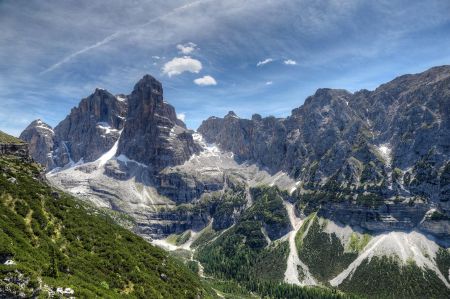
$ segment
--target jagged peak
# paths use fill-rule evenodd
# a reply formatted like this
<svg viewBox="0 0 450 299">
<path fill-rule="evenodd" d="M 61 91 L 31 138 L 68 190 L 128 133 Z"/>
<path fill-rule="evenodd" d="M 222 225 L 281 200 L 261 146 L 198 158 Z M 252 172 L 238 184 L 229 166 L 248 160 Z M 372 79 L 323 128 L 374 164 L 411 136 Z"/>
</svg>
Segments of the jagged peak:
<svg viewBox="0 0 450 299">
<path fill-rule="evenodd" d="M 256 113 L 252 115 L 251 119 L 254 121 L 260 121 L 262 120 L 262 116 L 259 114 Z"/>
<path fill-rule="evenodd" d="M 239 118 L 235 112 L 233 111 L 229 111 L 225 117 L 223 118 Z"/>
<path fill-rule="evenodd" d="M 146 74 L 135 84 L 134 89 L 135 91 L 138 90 L 146 89 L 151 88 L 152 91 L 156 91 L 160 93 L 162 93 L 162 86 L 161 82 L 160 82 L 152 76 L 148 74 Z"/>
<path fill-rule="evenodd" d="M 26 129 L 37 127 L 40 127 L 52 129 L 52 127 L 43 121 L 39 118 L 35 120 L 34 120 L 28 125 Z"/>
<path fill-rule="evenodd" d="M 450 78 L 450 65 L 444 65 L 440 66 L 433 67 L 423 72 L 412 74 L 407 74 L 399 76 L 388 82 L 381 85 L 375 89 L 375 92 L 383 92 L 388 89 L 392 89 L 396 86 L 400 86 L 403 91 L 410 88 L 414 88 L 419 86 L 423 86 L 439 82 L 446 79 Z"/>
<path fill-rule="evenodd" d="M 322 88 L 318 88 L 313 96 L 316 97 L 327 96 L 331 97 L 338 96 L 346 96 L 351 95 L 351 92 L 348 91 L 344 89 L 323 88 Z"/>
<path fill-rule="evenodd" d="M 109 97 L 112 96 L 113 98 L 113 95 L 107 90 L 106 89 L 97 87 L 91 95 L 92 96 L 97 95 L 101 95 L 99 96 L 105 95 Z"/>
</svg>

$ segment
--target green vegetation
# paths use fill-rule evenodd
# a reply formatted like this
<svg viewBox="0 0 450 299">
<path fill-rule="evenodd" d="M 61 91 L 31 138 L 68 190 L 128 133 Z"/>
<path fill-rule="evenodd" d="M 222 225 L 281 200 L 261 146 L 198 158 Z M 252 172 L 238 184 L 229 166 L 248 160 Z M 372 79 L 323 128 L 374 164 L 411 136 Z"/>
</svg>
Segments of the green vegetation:
<svg viewBox="0 0 450 299">
<path fill-rule="evenodd" d="M 444 214 L 441 212 L 436 210 L 430 215 L 429 219 L 434 221 L 449 220 L 450 220 L 450 217 L 445 214 Z"/>
<path fill-rule="evenodd" d="M 198 237 L 191 245 L 192 248 L 195 248 L 204 245 L 209 241 L 213 239 L 214 237 L 218 235 L 218 234 L 213 228 L 212 230 L 212 225 L 209 225 L 203 229 Z"/>
<path fill-rule="evenodd" d="M 326 282 L 337 275 L 342 271 L 356 258 L 358 254 L 354 252 L 346 252 L 344 247 L 339 238 L 334 233 L 330 234 L 323 231 L 327 223 L 325 222 L 321 224 L 318 217 L 314 215 L 314 217 L 310 219 L 311 223 L 308 230 L 308 234 L 304 235 L 304 228 L 301 229 L 296 237 L 296 242 L 298 250 L 298 253 L 303 262 L 308 266 L 311 273 L 314 277 L 323 282 Z M 305 227 L 309 225 L 309 221 L 305 221 L 303 225 Z M 303 234 L 303 239 L 301 242 L 301 237 Z"/>
<path fill-rule="evenodd" d="M 71 287 L 75 292 L 77 298 L 195 298 L 208 296 L 197 276 L 162 250 L 157 248 L 125 229 L 115 224 L 107 214 L 86 205 L 63 193 L 57 193 L 41 180 L 40 167 L 36 164 L 25 163 L 13 157 L 0 157 L 0 284 L 0 289 L 10 289 L 23 292 L 29 296 L 33 295 L 46 297 L 45 291 L 38 288 L 47 286 L 51 289 L 58 287 Z M 13 260 L 16 265 L 3 265 L 6 260 Z M 22 287 L 13 281 L 18 279 L 23 283 Z M 15 178 L 17 182 L 11 182 L 10 178 Z"/>
<path fill-rule="evenodd" d="M 435 260 L 438 267 L 440 271 L 447 279 L 450 283 L 450 278 L 448 275 L 450 272 L 450 248 L 446 249 L 440 248 L 438 252 L 437 253 Z"/>
<path fill-rule="evenodd" d="M 350 240 L 348 244 L 348 250 L 354 252 L 358 252 L 356 253 L 362 252 L 362 251 L 366 246 L 368 244 L 372 237 L 368 234 L 364 234 L 361 236 L 360 237 L 357 233 L 353 232 L 350 237 Z"/>
<path fill-rule="evenodd" d="M 283 242 L 281 243 L 277 242 L 272 244 L 260 253 L 257 258 L 251 269 L 251 277 L 257 277 L 262 280 L 278 281 L 282 281 L 284 278 L 284 273 L 286 269 L 286 263 L 289 252 L 289 246 L 288 242 Z"/>
<path fill-rule="evenodd" d="M 402 265 L 396 258 L 390 257 L 379 257 L 375 256 L 370 261 L 366 260 L 356 269 L 352 277 L 347 279 L 339 286 L 342 290 L 370 298 L 450 298 L 450 291 L 437 276 L 433 271 L 427 269 L 423 270 L 413 262 Z"/>
<path fill-rule="evenodd" d="M 290 223 L 288 215 L 283 203 L 284 197 L 287 197 L 287 193 L 282 192 L 276 187 L 260 187 L 256 188 L 252 188 L 250 191 L 254 200 L 254 204 L 248 209 L 242 217 L 242 221 L 248 221 L 257 220 L 261 222 L 264 227 L 268 230 L 269 238 L 274 239 L 280 237 L 289 231 L 290 227 Z"/>
<path fill-rule="evenodd" d="M 20 144 L 24 143 L 23 141 L 17 138 L 7 134 L 1 131 L 0 132 L 0 144 Z"/>
<path fill-rule="evenodd" d="M 191 232 L 189 230 L 179 235 L 174 234 L 170 235 L 166 240 L 170 243 L 179 246 L 187 242 L 191 236 Z"/>
<path fill-rule="evenodd" d="M 194 257 L 204 266 L 205 275 L 214 277 L 218 280 L 213 288 L 217 290 L 226 298 L 251 298 L 250 292 L 256 293 L 264 298 L 349 298 L 337 291 L 321 288 L 303 288 L 293 285 L 283 283 L 289 249 L 287 242 L 276 241 L 268 244 L 263 233 L 263 227 L 282 226 L 289 224 L 288 216 L 283 204 L 283 196 L 288 196 L 274 187 L 260 187 L 251 190 L 255 204 L 242 214 L 234 226 L 218 235 L 213 233 L 209 230 L 204 230 L 208 235 L 217 238 L 208 241 L 205 239 L 198 243 Z"/>
<path fill-rule="evenodd" d="M 295 241 L 297 249 L 301 247 L 303 243 L 303 239 L 306 231 L 311 224 L 316 218 L 317 213 L 312 213 L 304 220 L 303 224 L 298 231 L 296 236 L 295 237 Z"/>
</svg>

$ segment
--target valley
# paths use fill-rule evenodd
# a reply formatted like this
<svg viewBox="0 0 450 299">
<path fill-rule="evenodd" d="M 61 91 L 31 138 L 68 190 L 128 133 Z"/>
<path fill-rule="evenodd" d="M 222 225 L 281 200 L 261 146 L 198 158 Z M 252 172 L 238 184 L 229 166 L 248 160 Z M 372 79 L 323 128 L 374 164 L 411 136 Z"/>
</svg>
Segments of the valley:
<svg viewBox="0 0 450 299">
<path fill-rule="evenodd" d="M 320 89 L 285 118 L 265 117 L 256 114 L 250 119 L 239 118 L 232 110 L 224 118 L 210 117 L 195 131 L 191 130 L 178 118 L 174 108 L 164 100 L 162 84 L 149 74 L 144 76 L 129 95 L 114 95 L 101 88 L 81 101 L 60 124 L 52 128 L 41 120 L 33 121 L 20 136 L 29 146 L 29 155 L 44 167 L 38 184 L 27 178 L 29 195 L 8 184 L 2 194 L 3 209 L 15 221 L 27 226 L 39 210 L 43 216 L 35 220 L 46 240 L 55 243 L 43 252 L 42 263 L 69 256 L 70 245 L 84 234 L 92 234 L 92 247 L 79 249 L 100 254 L 96 263 L 106 263 L 99 252 L 104 244 L 96 239 L 96 230 L 79 232 L 75 240 L 61 234 L 67 216 L 52 216 L 46 207 L 54 189 L 68 202 L 61 206 L 85 213 L 102 229 L 98 233 L 132 241 L 140 246 L 134 255 L 141 274 L 141 263 L 149 267 L 149 275 L 162 266 L 149 265 L 141 251 L 151 252 L 181 266 L 174 274 L 183 281 L 175 285 L 192 293 L 159 293 L 154 297 L 285 298 L 376 298 L 380 297 L 417 298 L 447 298 L 450 294 L 450 157 L 450 67 L 441 65 L 419 74 L 401 76 L 371 91 L 363 90 L 353 93 L 335 89 Z M 104 278 L 110 289 L 83 284 L 73 288 L 76 294 L 109 294 L 114 297 L 129 291 L 130 298 L 161 291 L 157 289 L 147 290 L 139 275 L 125 278 Z M 53 278 L 28 265 L 26 271 L 37 277 L 40 286 L 58 283 L 73 286 L 76 275 L 69 272 Z M 33 227 L 25 238 L 30 250 L 46 246 L 34 243 L 37 232 Z M 2 158 L 8 169 L 27 169 L 25 164 Z M 27 254 L 9 251 L 21 263 L 27 264 Z M 24 199 L 23 211 L 19 212 L 10 198 Z M 108 257 L 124 261 L 119 248 Z M 26 292 L 36 292 L 38 284 L 33 281 Z M 41 198 L 42 208 L 34 207 L 36 198 Z M 32 185 L 45 193 L 34 192 Z"/>
</svg>

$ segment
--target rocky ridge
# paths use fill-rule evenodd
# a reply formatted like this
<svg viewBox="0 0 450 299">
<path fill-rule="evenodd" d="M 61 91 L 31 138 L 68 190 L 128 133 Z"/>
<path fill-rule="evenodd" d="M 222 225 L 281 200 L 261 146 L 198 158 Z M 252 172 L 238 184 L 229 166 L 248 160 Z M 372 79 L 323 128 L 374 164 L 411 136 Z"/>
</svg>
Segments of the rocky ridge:
<svg viewBox="0 0 450 299">
<path fill-rule="evenodd" d="M 450 174 L 449 156 L 449 106 L 450 66 L 435 67 L 421 74 L 401 76 L 373 91 L 362 90 L 353 94 L 344 90 L 320 89 L 287 118 L 263 117 L 256 114 L 250 119 L 242 119 L 231 111 L 224 118 L 212 117 L 204 121 L 195 134 L 176 118 L 175 109 L 164 101 L 162 85 L 150 75 L 143 76 L 128 96 L 113 96 L 101 89 L 83 101 L 55 130 L 54 143 L 62 145 L 53 150 L 55 164 L 67 168 L 52 171 L 48 178 L 57 185 L 98 205 L 120 210 L 135 216 L 138 229 L 143 235 L 158 237 L 208 225 L 213 219 L 223 229 L 233 224 L 241 208 L 236 206 L 233 218 L 214 218 L 212 208 L 199 212 L 197 208 L 209 196 L 222 198 L 231 185 L 241 184 L 247 188 L 261 184 L 275 185 L 288 192 L 292 198 L 298 199 L 297 212 L 306 214 L 319 209 L 319 214 L 341 223 L 354 225 L 371 231 L 420 229 L 444 239 L 448 238 Z M 96 128 L 99 121 L 105 121 L 113 128 L 107 143 L 94 146 L 96 154 L 88 155 L 82 154 L 98 137 Z M 85 125 L 76 124 L 86 112 L 93 113 L 95 120 Z M 102 100 L 114 105 L 107 105 L 106 113 L 97 113 L 99 105 L 87 105 Z M 80 142 L 80 131 L 94 132 L 87 141 Z M 251 206 L 253 199 L 247 190 L 245 207 Z M 32 150 L 32 155 L 41 156 L 38 151 Z M 85 162 L 73 167 L 73 161 Z M 185 205 L 190 207 L 182 211 L 178 208 Z M 126 112 L 116 107 L 127 107 Z"/>
</svg>

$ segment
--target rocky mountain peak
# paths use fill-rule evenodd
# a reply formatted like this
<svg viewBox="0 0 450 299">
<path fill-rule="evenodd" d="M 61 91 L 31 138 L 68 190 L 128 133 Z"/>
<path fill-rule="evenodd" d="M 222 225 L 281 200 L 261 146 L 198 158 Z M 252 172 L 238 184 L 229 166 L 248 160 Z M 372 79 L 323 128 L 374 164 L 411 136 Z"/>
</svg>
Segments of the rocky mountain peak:
<svg viewBox="0 0 450 299">
<path fill-rule="evenodd" d="M 127 112 L 127 101 L 121 101 L 105 89 L 97 88 L 91 95 L 81 100 L 78 106 L 72 109 L 69 115 L 60 123 L 55 128 L 55 152 L 54 156 L 56 165 L 61 166 L 65 165 L 70 162 L 76 162 L 81 160 L 85 162 L 95 160 L 112 147 L 119 137 L 125 123 Z"/>
<path fill-rule="evenodd" d="M 145 102 L 153 101 L 157 104 L 162 104 L 163 100 L 163 91 L 162 84 L 152 76 L 147 74 L 135 84 L 132 94 L 131 93 L 131 98 L 135 99 L 139 99 Z"/>
<path fill-rule="evenodd" d="M 54 140 L 54 132 L 51 126 L 47 124 L 40 119 L 38 119 L 31 122 L 21 134 L 19 138 L 25 141 L 29 144 L 29 150 L 35 160 L 43 165 L 48 169 L 52 168 L 54 165 L 52 156 L 51 152 L 53 148 Z"/>
<path fill-rule="evenodd" d="M 239 118 L 235 112 L 233 111 L 229 111 L 225 117 L 223 118 L 237 118 L 237 119 Z"/>
<path fill-rule="evenodd" d="M 162 84 L 153 77 L 149 75 L 145 75 L 135 86 L 133 92 L 128 97 L 129 106 L 127 122 L 121 137 L 119 145 L 118 153 L 144 164 L 150 165 L 155 169 L 161 169 L 170 165 L 176 165 L 183 162 L 189 158 L 193 153 L 198 151 L 198 147 L 194 143 L 191 132 L 187 131 L 183 122 L 177 118 L 174 107 L 164 101 Z"/>
</svg>

